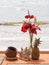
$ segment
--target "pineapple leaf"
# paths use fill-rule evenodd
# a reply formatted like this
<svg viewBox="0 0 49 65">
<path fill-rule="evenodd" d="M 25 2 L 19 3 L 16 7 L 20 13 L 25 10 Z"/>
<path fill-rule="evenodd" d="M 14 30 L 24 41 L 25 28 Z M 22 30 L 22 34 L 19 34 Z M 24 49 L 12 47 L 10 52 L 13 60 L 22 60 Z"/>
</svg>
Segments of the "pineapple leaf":
<svg viewBox="0 0 49 65">
<path fill-rule="evenodd" d="M 40 41 L 41 43 L 40 38 L 36 39 L 38 38 L 35 39 L 34 47 L 38 47 L 39 45 L 40 43 L 41 45 Z"/>
</svg>

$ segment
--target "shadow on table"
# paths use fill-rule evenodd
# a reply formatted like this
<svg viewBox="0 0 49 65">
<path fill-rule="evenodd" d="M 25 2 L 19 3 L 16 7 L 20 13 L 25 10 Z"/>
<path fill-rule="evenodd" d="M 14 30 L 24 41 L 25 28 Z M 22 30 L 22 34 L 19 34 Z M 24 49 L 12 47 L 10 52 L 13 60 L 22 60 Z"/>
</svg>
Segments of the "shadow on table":
<svg viewBox="0 0 49 65">
<path fill-rule="evenodd" d="M 36 64 L 45 63 L 45 60 L 41 59 L 37 60 L 34 60 L 26 61 L 26 63 L 31 63 Z"/>
</svg>

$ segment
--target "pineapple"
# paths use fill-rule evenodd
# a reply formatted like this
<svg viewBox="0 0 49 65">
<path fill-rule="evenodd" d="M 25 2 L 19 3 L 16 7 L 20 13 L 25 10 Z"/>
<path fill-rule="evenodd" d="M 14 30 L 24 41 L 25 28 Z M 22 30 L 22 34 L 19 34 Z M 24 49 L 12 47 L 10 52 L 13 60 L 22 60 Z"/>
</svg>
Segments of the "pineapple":
<svg viewBox="0 0 49 65">
<path fill-rule="evenodd" d="M 32 50 L 32 57 L 31 55 L 32 59 L 37 60 L 39 59 L 40 53 L 39 55 L 39 50 L 38 46 L 40 43 L 40 37 L 38 40 L 37 38 L 35 39 L 34 48 Z"/>
</svg>

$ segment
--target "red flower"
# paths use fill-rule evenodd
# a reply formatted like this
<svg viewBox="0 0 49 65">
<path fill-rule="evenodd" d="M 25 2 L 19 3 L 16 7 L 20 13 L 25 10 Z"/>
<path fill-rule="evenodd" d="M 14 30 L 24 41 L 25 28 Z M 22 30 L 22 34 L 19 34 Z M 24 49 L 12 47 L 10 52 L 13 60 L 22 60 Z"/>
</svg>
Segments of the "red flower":
<svg viewBox="0 0 49 65">
<path fill-rule="evenodd" d="M 26 32 L 27 32 L 28 28 L 32 34 L 37 34 L 37 31 L 35 30 L 41 30 L 38 26 L 34 26 L 36 25 L 29 23 L 31 22 L 24 22 L 23 26 L 22 27 L 21 31 Z"/>
<path fill-rule="evenodd" d="M 21 31 L 26 32 L 27 32 L 27 31 L 31 24 L 27 22 L 24 22 L 23 26 L 22 27 Z"/>
<path fill-rule="evenodd" d="M 34 15 L 30 15 L 29 9 L 28 11 L 28 15 L 25 16 L 26 19 L 30 18 L 30 19 L 34 18 Z"/>
<path fill-rule="evenodd" d="M 33 24 L 30 30 L 32 34 L 37 34 L 37 31 L 35 30 L 42 30 L 37 26 L 36 26 Z"/>
<path fill-rule="evenodd" d="M 30 19 L 34 18 L 34 15 L 26 15 L 25 17 L 26 19 L 30 18 Z"/>
</svg>

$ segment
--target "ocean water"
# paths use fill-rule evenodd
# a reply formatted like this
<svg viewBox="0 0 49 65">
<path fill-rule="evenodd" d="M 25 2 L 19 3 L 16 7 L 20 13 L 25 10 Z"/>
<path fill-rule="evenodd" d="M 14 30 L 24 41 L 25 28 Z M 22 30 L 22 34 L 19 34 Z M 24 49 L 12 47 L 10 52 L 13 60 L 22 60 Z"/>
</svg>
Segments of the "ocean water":
<svg viewBox="0 0 49 65">
<path fill-rule="evenodd" d="M 29 9 L 31 16 L 32 14 L 36 16 L 38 21 L 40 20 L 41 21 L 49 21 L 49 0 L 0 0 L 0 23 L 8 22 L 12 22 L 21 21 L 25 20 L 24 16 L 28 14 L 27 10 L 28 11 Z M 29 36 L 28 32 L 25 33 L 21 32 L 21 25 L 11 26 L 2 26 L 1 24 L 0 29 L 0 50 L 7 50 L 5 49 L 9 46 L 13 46 L 17 48 L 18 49 L 22 48 L 21 47 L 25 48 L 26 46 L 29 47 Z M 35 39 L 35 37 L 39 38 L 40 37 L 42 42 L 39 46 L 39 48 L 43 50 L 43 49 L 46 50 L 44 49 L 49 50 L 49 24 L 45 25 L 41 25 L 40 28 L 41 26 L 41 31 L 36 31 L 39 33 L 36 35 L 34 35 L 33 39 Z"/>
<path fill-rule="evenodd" d="M 21 29 L 22 24 L 20 25 L 21 24 L 14 26 L 2 26 L 1 24 L 0 29 L 0 50 L 6 50 L 7 47 L 12 46 L 13 46 L 20 50 L 21 46 L 22 48 L 29 47 L 29 36 L 28 31 L 25 33 L 22 32 Z M 49 24 L 45 24 L 47 25 L 42 25 L 38 26 L 41 27 L 41 31 L 37 31 L 38 34 L 33 36 L 33 39 L 35 39 L 35 37 L 39 38 L 40 36 L 41 41 L 42 41 L 40 45 L 39 46 L 40 49 L 43 50 L 49 50 Z"/>
</svg>

